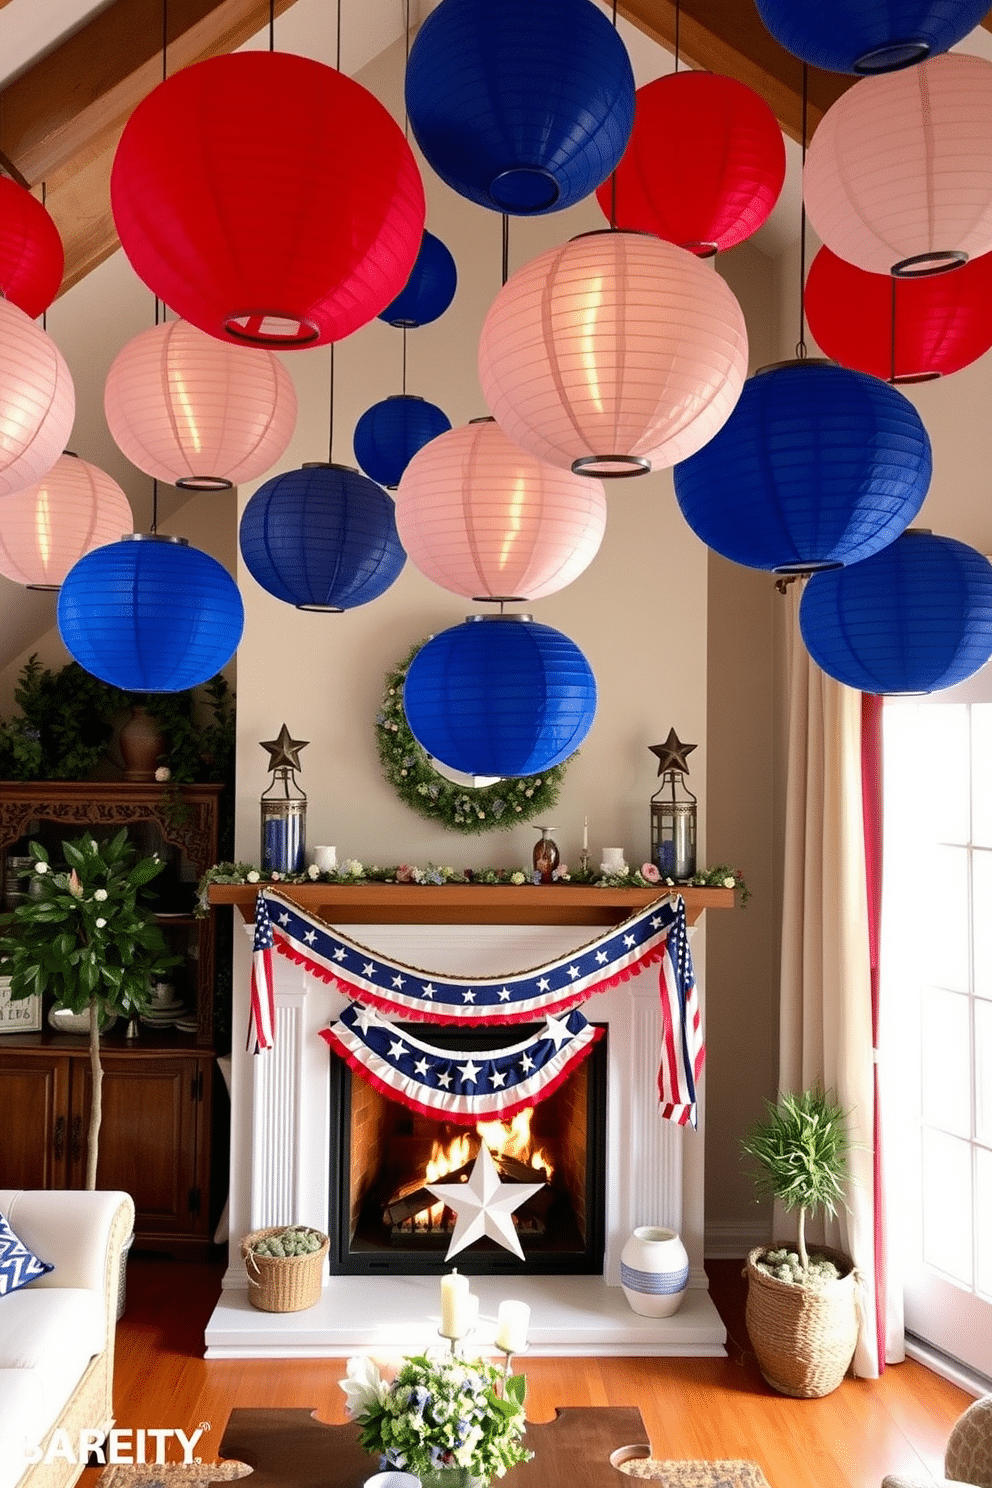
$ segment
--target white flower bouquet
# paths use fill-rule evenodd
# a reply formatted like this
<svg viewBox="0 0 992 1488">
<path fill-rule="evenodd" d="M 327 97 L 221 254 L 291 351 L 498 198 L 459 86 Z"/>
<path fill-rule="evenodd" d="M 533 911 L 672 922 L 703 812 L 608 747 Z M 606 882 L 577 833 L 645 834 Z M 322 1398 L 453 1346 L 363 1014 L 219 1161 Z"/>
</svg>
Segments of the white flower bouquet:
<svg viewBox="0 0 992 1488">
<path fill-rule="evenodd" d="M 347 1396 L 347 1414 L 360 1425 L 360 1443 L 366 1451 L 380 1456 L 382 1466 L 408 1471 L 427 1481 L 448 1472 L 485 1480 L 503 1476 L 508 1468 L 532 1456 L 520 1441 L 525 1429 L 524 1401 L 527 1383 L 523 1375 L 506 1375 L 490 1361 L 465 1360 L 446 1354 L 407 1357 L 391 1384 L 383 1380 L 374 1362 L 365 1358 L 350 1359 L 347 1377 L 340 1383 Z"/>
</svg>

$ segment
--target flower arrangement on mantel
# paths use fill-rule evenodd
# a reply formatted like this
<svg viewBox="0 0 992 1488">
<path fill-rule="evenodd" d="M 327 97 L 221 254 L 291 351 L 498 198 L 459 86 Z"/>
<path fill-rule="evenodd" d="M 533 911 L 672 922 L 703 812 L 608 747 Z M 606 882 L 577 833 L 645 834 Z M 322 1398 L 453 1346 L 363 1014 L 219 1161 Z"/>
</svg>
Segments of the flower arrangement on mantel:
<svg viewBox="0 0 992 1488">
<path fill-rule="evenodd" d="M 346 859 L 335 869 L 326 872 L 315 865 L 296 873 L 268 872 L 248 862 L 220 863 L 207 870 L 198 885 L 198 913 L 207 913 L 208 893 L 211 884 L 240 885 L 266 885 L 318 883 L 344 885 L 382 884 L 422 885 L 471 884 L 488 886 L 540 884 L 540 875 L 531 868 L 497 868 L 459 869 L 429 863 L 426 867 L 405 864 L 390 866 L 369 865 L 355 859 Z M 592 871 L 571 870 L 562 862 L 554 872 L 555 883 L 602 888 L 631 888 L 694 887 L 735 889 L 740 891 L 742 908 L 751 895 L 741 870 L 722 864 L 696 873 L 691 879 L 679 884 L 670 878 L 664 878 L 653 864 L 644 862 L 639 869 L 625 869 L 622 873 L 607 875 Z"/>
</svg>

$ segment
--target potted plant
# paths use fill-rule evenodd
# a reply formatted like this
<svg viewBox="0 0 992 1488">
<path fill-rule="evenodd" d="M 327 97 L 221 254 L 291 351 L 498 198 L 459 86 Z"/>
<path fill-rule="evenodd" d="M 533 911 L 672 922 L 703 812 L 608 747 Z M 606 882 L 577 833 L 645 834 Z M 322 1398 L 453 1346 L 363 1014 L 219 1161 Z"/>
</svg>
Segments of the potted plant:
<svg viewBox="0 0 992 1488">
<path fill-rule="evenodd" d="M 152 912 L 140 902 L 140 893 L 165 866 L 157 855 L 138 858 L 123 829 L 102 843 L 87 834 L 61 845 L 68 872 L 54 872 L 44 845 L 34 841 L 28 844 L 33 862 L 29 898 L 1 919 L 0 958 L 9 977 L 12 1001 L 38 994 L 53 994 L 57 1005 L 88 1016 L 92 1089 L 88 1134 L 86 1188 L 95 1189 L 101 1112 L 102 1070 L 99 1035 L 104 1021 L 119 1015 L 129 1018 L 148 1008 L 150 980 L 175 963 Z"/>
<path fill-rule="evenodd" d="M 782 1094 L 777 1105 L 768 1102 L 766 1117 L 755 1124 L 742 1141 L 742 1151 L 754 1161 L 757 1195 L 780 1200 L 787 1212 L 797 1212 L 797 1245 L 753 1249 L 748 1256 L 747 1328 L 763 1377 L 779 1392 L 802 1399 L 827 1395 L 840 1384 L 852 1359 L 858 1336 L 855 1269 L 850 1258 L 825 1246 L 806 1247 L 806 1217 L 822 1210 L 833 1217 L 844 1200 L 849 1144 L 843 1110 L 822 1089 L 814 1088 L 795 1094 Z"/>
</svg>

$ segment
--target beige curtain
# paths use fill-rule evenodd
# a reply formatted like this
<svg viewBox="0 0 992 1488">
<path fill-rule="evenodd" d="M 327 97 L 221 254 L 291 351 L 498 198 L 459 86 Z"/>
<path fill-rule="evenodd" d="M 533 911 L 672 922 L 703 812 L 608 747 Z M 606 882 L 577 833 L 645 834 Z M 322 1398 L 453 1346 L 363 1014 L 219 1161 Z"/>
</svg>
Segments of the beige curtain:
<svg viewBox="0 0 992 1488">
<path fill-rule="evenodd" d="M 854 1361 L 856 1372 L 865 1378 L 878 1376 L 874 1294 L 873 1189 L 872 1129 L 874 1096 L 870 969 L 861 790 L 861 695 L 826 676 L 809 658 L 798 631 L 799 583 L 788 589 L 788 731 L 781 979 L 779 1088 L 795 1092 L 820 1082 L 850 1114 L 851 1156 L 850 1210 L 822 1226 L 819 1239 L 851 1255 L 862 1278 L 863 1327 Z"/>
</svg>

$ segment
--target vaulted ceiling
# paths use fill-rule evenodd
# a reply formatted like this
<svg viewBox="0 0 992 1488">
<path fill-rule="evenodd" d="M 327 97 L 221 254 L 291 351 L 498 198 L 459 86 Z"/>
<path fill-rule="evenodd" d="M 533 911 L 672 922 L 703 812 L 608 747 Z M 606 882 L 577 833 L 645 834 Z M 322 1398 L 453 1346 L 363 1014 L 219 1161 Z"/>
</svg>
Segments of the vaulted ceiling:
<svg viewBox="0 0 992 1488">
<path fill-rule="evenodd" d="M 109 202 L 110 169 L 119 135 L 132 109 L 162 79 L 164 38 L 169 72 L 238 47 L 265 27 L 271 14 L 268 0 L 155 0 L 114 0 L 0 91 L 0 165 L 32 188 L 44 183 L 48 207 L 61 233 L 66 251 L 65 290 L 77 282 L 118 247 Z M 678 15 L 680 53 L 689 65 L 734 76 L 755 89 L 773 108 L 787 136 L 802 138 L 802 64 L 776 44 L 761 23 L 752 0 L 679 0 Z M 676 0 L 621 0 L 619 12 L 655 42 L 675 51 Z M 850 78 L 810 68 L 808 83 L 808 130 L 811 135 L 824 111 L 854 81 Z M 290 9 L 295 0 L 274 0 L 275 17 Z M 163 13 L 167 18 L 168 37 L 163 38 Z M 992 31 L 992 14 L 983 24 Z"/>
</svg>

